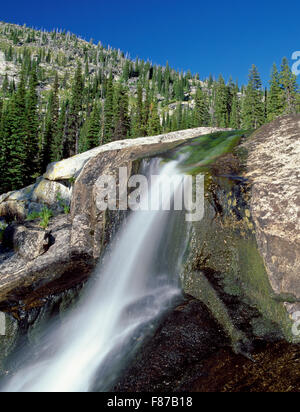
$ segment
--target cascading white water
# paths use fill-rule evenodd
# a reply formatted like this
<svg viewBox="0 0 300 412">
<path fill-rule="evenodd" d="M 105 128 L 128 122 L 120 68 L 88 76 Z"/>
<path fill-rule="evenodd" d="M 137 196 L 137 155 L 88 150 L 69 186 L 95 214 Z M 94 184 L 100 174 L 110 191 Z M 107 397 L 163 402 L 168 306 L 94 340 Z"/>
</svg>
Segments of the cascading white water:
<svg viewBox="0 0 300 412">
<path fill-rule="evenodd" d="M 109 382 L 116 376 L 135 347 L 136 337 L 141 338 L 138 332 L 145 325 L 151 325 L 154 320 L 165 311 L 172 299 L 180 294 L 178 283 L 178 273 L 169 273 L 177 269 L 168 267 L 168 255 L 172 248 L 166 233 L 170 231 L 170 225 L 175 212 L 157 211 L 132 212 L 127 223 L 120 230 L 104 263 L 99 266 L 94 277 L 90 282 L 78 306 L 70 312 L 61 326 L 49 332 L 40 348 L 40 358 L 17 372 L 2 391 L 41 392 L 80 392 L 93 390 L 96 381 L 97 390 L 104 390 Z M 155 185 L 160 185 L 166 177 L 175 176 L 172 197 L 182 182 L 178 181 L 177 161 L 172 161 L 163 166 Z M 156 187 L 150 187 L 150 196 L 157 196 L 159 192 Z M 158 162 L 152 161 L 152 169 Z M 170 261 L 174 259 L 169 256 Z"/>
</svg>

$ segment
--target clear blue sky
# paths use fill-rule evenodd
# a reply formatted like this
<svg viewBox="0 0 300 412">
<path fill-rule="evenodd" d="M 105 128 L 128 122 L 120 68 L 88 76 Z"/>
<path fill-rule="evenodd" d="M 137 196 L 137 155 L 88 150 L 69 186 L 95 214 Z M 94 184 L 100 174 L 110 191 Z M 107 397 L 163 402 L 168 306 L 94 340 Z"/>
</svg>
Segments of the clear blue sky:
<svg viewBox="0 0 300 412">
<path fill-rule="evenodd" d="M 188 0 L 182 1 L 174 0 L 50 0 L 45 2 L 34 0 L 28 1 L 12 0 L 1 3 L 0 20 L 46 29 L 61 28 L 66 29 L 87 39 L 91 38 L 130 53 L 131 57 L 150 58 L 154 63 L 165 64 L 167 59 L 173 68 L 199 72 L 201 78 L 207 76 L 211 73 L 217 77 L 221 72 L 227 80 L 230 75 L 242 82 L 246 82 L 249 69 L 252 63 L 257 65 L 265 85 L 268 81 L 271 68 L 274 61 L 280 64 L 281 58 L 286 55 L 290 60 L 293 51 L 300 50 L 299 22 L 300 14 L 300 0 L 290 0 L 283 2 L 264 0 L 245 2 L 240 0 L 214 1 Z"/>
</svg>

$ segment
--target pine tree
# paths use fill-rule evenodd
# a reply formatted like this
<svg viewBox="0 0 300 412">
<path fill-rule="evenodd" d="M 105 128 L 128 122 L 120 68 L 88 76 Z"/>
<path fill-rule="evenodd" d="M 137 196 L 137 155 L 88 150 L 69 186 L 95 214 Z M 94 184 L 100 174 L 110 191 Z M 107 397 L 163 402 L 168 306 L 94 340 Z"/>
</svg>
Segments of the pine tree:
<svg viewBox="0 0 300 412">
<path fill-rule="evenodd" d="M 3 83 L 2 86 L 2 91 L 4 96 L 8 96 L 7 95 L 9 91 L 9 83 L 8 76 L 7 73 L 4 77 Z"/>
<path fill-rule="evenodd" d="M 27 158 L 26 151 L 26 147 L 27 129 L 28 125 L 26 115 L 26 101 L 25 78 L 24 70 L 22 71 L 20 81 L 16 92 L 12 97 L 9 103 L 9 107 L 7 115 L 7 124 L 6 128 L 7 132 L 6 139 L 6 151 L 7 155 L 6 159 L 7 165 L 7 182 L 11 190 L 15 190 L 24 186 L 26 178 L 25 174 L 26 172 L 26 162 Z"/>
<path fill-rule="evenodd" d="M 151 100 L 149 84 L 148 83 L 146 91 L 146 95 L 145 100 L 143 104 L 142 119 L 142 126 L 141 133 L 142 131 L 142 136 L 146 136 L 147 134 L 148 121 L 150 112 L 150 108 Z"/>
<path fill-rule="evenodd" d="M 111 73 L 108 79 L 106 89 L 106 96 L 104 106 L 104 131 L 103 142 L 104 144 L 110 142 L 112 138 L 114 130 L 114 90 L 112 73 Z"/>
<path fill-rule="evenodd" d="M 143 126 L 143 91 L 142 87 L 140 83 L 138 83 L 137 88 L 137 96 L 136 109 L 134 125 L 134 131 L 133 136 L 136 137 L 141 137 L 143 134 L 143 130 L 142 132 Z"/>
<path fill-rule="evenodd" d="M 58 130 L 59 106 L 59 98 L 58 94 L 59 90 L 59 85 L 58 76 L 56 72 L 54 83 L 49 97 L 47 108 L 43 138 L 42 144 L 41 163 L 41 167 L 42 171 L 46 169 L 47 165 L 52 161 L 57 161 L 57 152 L 61 144 L 58 144 L 57 137 Z"/>
<path fill-rule="evenodd" d="M 82 152 L 89 150 L 100 145 L 101 137 L 101 110 L 100 103 L 95 102 L 90 117 L 86 121 L 82 129 L 82 133 L 81 135 L 79 151 Z"/>
<path fill-rule="evenodd" d="M 283 92 L 282 94 L 282 98 L 283 114 L 291 114 L 296 113 L 297 100 L 297 96 L 298 88 L 296 75 L 293 74 L 289 66 L 289 62 L 288 62 L 287 58 L 283 58 L 281 68 L 280 79 L 281 87 Z"/>
<path fill-rule="evenodd" d="M 81 113 L 83 108 L 82 105 L 84 90 L 84 83 L 82 73 L 82 67 L 80 63 L 78 63 L 72 87 L 72 93 L 70 105 L 70 110 L 68 116 L 68 126 L 66 138 L 64 144 L 64 156 L 69 157 L 75 155 L 78 151 L 78 147 L 79 133 L 81 122 Z"/>
<path fill-rule="evenodd" d="M 232 96 L 231 109 L 230 116 L 229 127 L 235 129 L 240 129 L 241 127 L 241 107 L 239 93 L 239 88 L 238 83 L 237 81 L 235 85 L 232 89 Z"/>
<path fill-rule="evenodd" d="M 215 115 L 216 125 L 219 127 L 227 127 L 228 125 L 228 98 L 227 89 L 223 77 L 220 75 L 219 79 L 216 86 L 216 90 L 215 111 Z"/>
<path fill-rule="evenodd" d="M 122 76 L 124 81 L 127 82 L 129 80 L 130 72 L 130 67 L 129 60 L 126 60 L 125 64 L 124 65 L 123 72 L 123 76 Z"/>
<path fill-rule="evenodd" d="M 157 104 L 156 102 L 152 102 L 150 105 L 150 113 L 148 121 L 147 134 L 148 136 L 152 136 L 160 134 L 161 132 L 160 116 L 159 116 Z"/>
<path fill-rule="evenodd" d="M 38 177 L 40 171 L 38 153 L 39 155 L 39 139 L 38 135 L 39 131 L 39 119 L 37 111 L 38 102 L 37 87 L 37 80 L 36 67 L 37 66 L 33 65 L 30 76 L 29 81 L 29 88 L 28 92 L 26 96 L 26 111 L 27 129 L 27 133 L 25 145 L 26 155 L 26 163 L 24 173 L 24 178 L 25 184 L 31 183 L 32 179 Z"/>
<path fill-rule="evenodd" d="M 243 101 L 242 110 L 242 124 L 243 128 L 248 129 L 255 129 L 261 126 L 265 121 L 263 100 L 262 97 L 262 85 L 260 77 L 257 69 L 255 65 L 253 65 L 250 71 L 249 76 L 249 80 Z"/>
<path fill-rule="evenodd" d="M 208 105 L 206 97 L 204 93 L 201 88 L 202 87 L 198 87 L 196 92 L 195 99 L 195 106 L 193 116 L 193 126 L 196 127 L 207 126 L 209 122 L 209 118 Z"/>
<path fill-rule="evenodd" d="M 67 101 L 62 103 L 58 118 L 56 131 L 54 135 L 53 136 L 53 143 L 51 147 L 51 161 L 53 162 L 60 161 L 63 157 L 63 146 L 64 136 L 66 135 L 67 123 L 67 114 L 69 106 L 69 102 Z"/>
<path fill-rule="evenodd" d="M 241 125 L 241 114 L 240 101 L 237 93 L 235 93 L 233 97 L 232 103 L 231 110 L 230 120 L 229 127 L 235 129 L 240 129 Z"/>
<path fill-rule="evenodd" d="M 276 65 L 274 62 L 270 83 L 270 90 L 268 94 L 267 107 L 267 120 L 270 121 L 274 120 L 277 116 L 281 115 L 283 111 L 283 94 L 280 83 L 280 78 L 278 70 Z"/>
<path fill-rule="evenodd" d="M 129 132 L 130 125 L 128 111 L 129 106 L 128 95 L 128 91 L 123 87 L 121 85 L 118 94 L 117 108 L 116 112 L 115 121 L 115 127 L 113 135 L 113 140 L 120 140 L 124 139 L 128 136 Z"/>
</svg>

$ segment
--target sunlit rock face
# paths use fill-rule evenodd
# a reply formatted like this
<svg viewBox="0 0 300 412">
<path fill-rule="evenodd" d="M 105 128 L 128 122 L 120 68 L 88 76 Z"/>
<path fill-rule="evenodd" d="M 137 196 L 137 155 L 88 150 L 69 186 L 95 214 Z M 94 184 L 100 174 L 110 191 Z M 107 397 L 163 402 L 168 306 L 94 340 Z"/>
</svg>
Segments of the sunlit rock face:
<svg viewBox="0 0 300 412">
<path fill-rule="evenodd" d="M 245 146 L 249 152 L 247 163 L 247 176 L 251 183 L 251 212 L 255 225 L 257 242 L 265 263 L 270 282 L 275 293 L 281 301 L 289 301 L 286 305 L 290 313 L 300 309 L 300 165 L 300 115 L 282 117 L 258 130 Z"/>
<path fill-rule="evenodd" d="M 39 178 L 35 184 L 21 190 L 1 195 L 0 200 L 0 217 L 21 220 L 20 229 L 16 224 L 14 230 L 20 240 L 22 234 L 27 243 L 28 247 L 15 240 L 13 244 L 14 253 L 5 250 L 0 261 L 0 303 L 5 302 L 9 305 L 23 299 L 29 302 L 28 297 L 34 293 L 39 304 L 43 304 L 39 297 L 50 294 L 57 289 L 68 288 L 86 279 L 91 272 L 104 246 L 111 240 L 112 220 L 117 220 L 119 216 L 107 216 L 97 210 L 95 198 L 97 190 L 96 182 L 100 176 L 117 172 L 120 165 L 127 168 L 129 177 L 135 170 L 135 162 L 142 158 L 165 152 L 195 137 L 224 129 L 212 128 L 197 128 L 158 136 L 114 142 L 62 161 L 50 164 L 44 177 Z M 54 215 L 47 230 L 43 230 L 38 223 L 27 222 L 26 218 L 33 212 L 38 212 L 45 206 L 52 210 Z M 64 206 L 67 210 L 71 205 L 71 215 L 58 215 L 64 212 Z"/>
</svg>

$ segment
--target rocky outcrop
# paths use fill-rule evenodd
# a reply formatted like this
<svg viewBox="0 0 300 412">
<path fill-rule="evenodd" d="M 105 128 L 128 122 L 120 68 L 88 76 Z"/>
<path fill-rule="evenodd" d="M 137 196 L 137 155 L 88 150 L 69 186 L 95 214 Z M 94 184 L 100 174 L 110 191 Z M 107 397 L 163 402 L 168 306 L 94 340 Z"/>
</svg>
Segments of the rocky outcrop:
<svg viewBox="0 0 300 412">
<path fill-rule="evenodd" d="M 9 252 L 2 254 L 2 261 L 0 267 L 0 308 L 18 313 L 21 310 L 27 310 L 32 307 L 43 306 L 44 298 L 67 289 L 85 280 L 91 272 L 95 261 L 83 249 L 81 254 L 75 255 L 70 248 L 71 230 L 72 224 L 68 216 L 61 215 L 52 220 L 46 232 L 41 230 L 37 224 L 25 222 L 25 226 L 15 226 L 12 238 L 15 248 L 15 254 Z M 24 238 L 24 243 L 19 243 L 20 236 Z M 28 260 L 29 256 L 33 259 Z"/>
<path fill-rule="evenodd" d="M 29 228 L 23 225 L 11 224 L 5 232 L 3 241 L 4 245 L 12 249 L 22 258 L 28 261 L 34 260 L 39 256 L 45 253 L 48 249 L 50 245 L 50 232 L 44 230 L 38 227 Z"/>
<path fill-rule="evenodd" d="M 64 210 L 64 206 L 68 207 L 71 201 L 72 191 L 71 184 L 64 182 L 56 182 L 41 178 L 39 178 L 36 183 L 23 189 L 11 192 L 0 196 L 0 217 L 10 220 L 16 219 L 14 220 L 22 221 L 33 212 L 40 212 L 44 206 L 48 207 L 55 212 L 59 213 Z"/>
<path fill-rule="evenodd" d="M 300 116 L 289 116 L 278 119 L 274 122 L 263 127 L 253 135 L 249 142 L 244 145 L 248 152 L 247 169 L 247 177 L 251 184 L 251 213 L 255 226 L 255 232 L 258 245 L 264 260 L 270 282 L 273 290 L 279 300 L 283 301 L 287 300 L 286 306 L 291 313 L 300 309 Z"/>
<path fill-rule="evenodd" d="M 154 155 L 171 149 L 195 137 L 225 129 L 200 127 L 198 128 L 186 130 L 145 138 L 139 138 L 132 140 L 128 139 L 114 142 L 98 147 L 86 152 L 64 160 L 59 162 L 53 163 L 49 165 L 44 176 L 45 179 L 53 181 L 62 181 L 70 179 L 76 179 L 79 175 L 87 163 L 94 158 L 98 158 L 103 159 L 107 156 L 111 156 L 112 153 L 124 152 L 129 151 L 132 159 L 136 159 L 146 155 Z"/>
<path fill-rule="evenodd" d="M 185 291 L 204 302 L 223 326 L 232 339 L 234 348 L 236 342 L 246 342 L 250 335 L 266 339 L 283 336 L 289 340 L 298 341 L 299 337 L 292 333 L 292 314 L 299 309 L 299 271 L 300 251 L 299 212 L 300 116 L 286 116 L 263 127 L 242 142 L 231 154 L 223 156 L 213 165 L 207 179 L 204 219 L 193 226 L 190 244 L 190 253 L 187 259 L 183 281 Z"/>
<path fill-rule="evenodd" d="M 10 246 L 14 246 L 15 254 L 9 252 L 2 254 L 0 266 L 0 305 L 15 306 L 17 301 L 22 309 L 31 306 L 34 299 L 36 305 L 42 304 L 41 297 L 54 293 L 54 291 L 73 286 L 87 278 L 100 254 L 104 244 L 108 243 L 111 220 L 109 216 L 97 209 L 96 200 L 98 188 L 97 181 L 104 174 L 117 174 L 119 166 L 127 167 L 129 178 L 135 169 L 135 162 L 139 159 L 167 151 L 201 134 L 207 134 L 221 129 L 209 128 L 198 128 L 159 136 L 114 142 L 66 160 L 49 165 L 44 177 L 37 180 L 36 184 L 22 190 L 3 195 L 0 199 L 0 210 L 5 210 L 13 204 L 16 210 L 21 210 L 19 217 L 24 220 L 30 210 L 37 210 L 44 205 L 56 211 L 62 210 L 61 204 L 69 205 L 72 196 L 70 216 L 56 216 L 45 233 L 38 225 L 27 222 L 14 226 L 14 234 L 5 236 L 13 239 Z M 5 232 L 12 230 L 11 225 Z M 21 246 L 20 239 L 25 240 Z"/>
<path fill-rule="evenodd" d="M 204 220 L 194 223 L 182 278 L 185 291 L 205 303 L 232 340 L 233 347 L 240 353 L 254 337 L 273 339 L 282 336 L 290 338 L 291 328 L 286 309 L 291 313 L 299 306 L 299 246 L 298 207 L 299 117 L 290 116 L 276 121 L 260 130 L 240 144 L 233 152 L 217 159 L 207 174 Z M 62 290 L 86 279 L 105 246 L 111 240 L 113 223 L 121 218 L 119 212 L 104 212 L 98 209 L 97 199 L 100 189 L 99 180 L 102 175 L 113 175 L 117 177 L 120 166 L 126 168 L 128 177 L 138 170 L 140 159 L 168 151 L 201 134 L 207 134 L 217 129 L 200 128 L 166 135 L 111 143 L 81 155 L 50 165 L 44 177 L 33 186 L 16 193 L 1 196 L 1 202 L 28 202 L 36 206 L 47 201 L 47 196 L 42 196 L 44 186 L 52 203 L 59 192 L 65 202 L 71 193 L 66 184 L 67 179 L 75 179 L 72 185 L 71 216 L 56 217 L 49 228 L 49 236 L 26 223 L 16 231 L 26 239 L 27 245 L 24 249 L 15 241 L 15 255 L 10 252 L 1 256 L 0 275 L 0 300 L 9 306 L 21 301 L 21 306 L 26 302 L 38 301 L 51 290 Z M 281 135 L 287 141 L 285 146 L 279 142 Z M 273 144 L 278 148 L 269 153 L 269 149 Z M 33 233 L 36 237 L 36 247 L 32 241 Z"/>
</svg>

